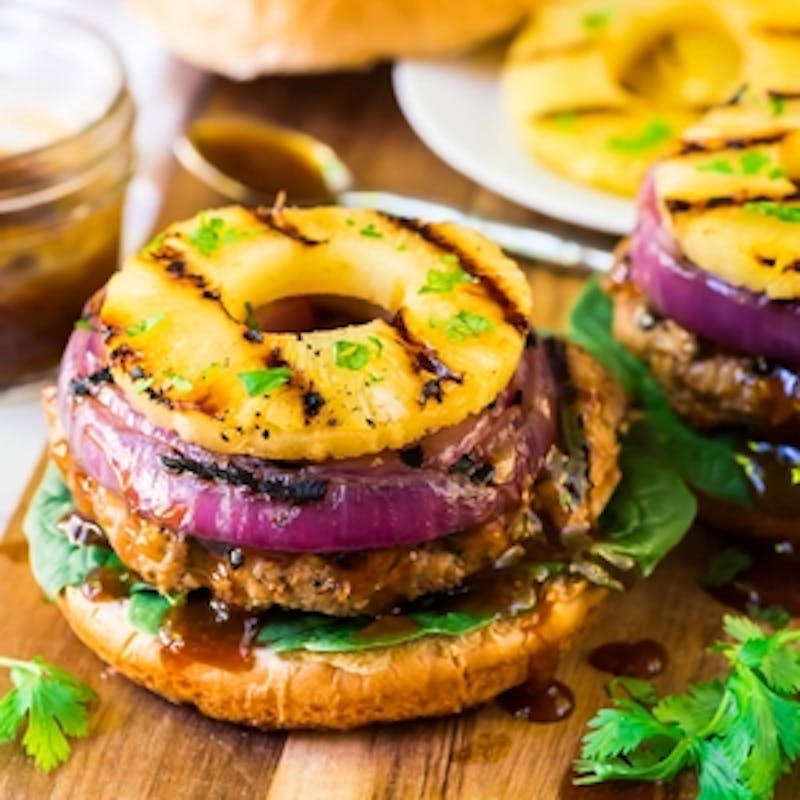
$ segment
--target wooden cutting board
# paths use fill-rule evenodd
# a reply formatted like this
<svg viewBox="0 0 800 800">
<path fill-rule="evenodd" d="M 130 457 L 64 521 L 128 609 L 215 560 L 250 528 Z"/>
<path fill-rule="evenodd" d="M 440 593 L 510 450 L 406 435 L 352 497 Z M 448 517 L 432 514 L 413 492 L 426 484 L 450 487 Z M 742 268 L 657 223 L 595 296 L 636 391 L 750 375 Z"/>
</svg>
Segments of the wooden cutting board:
<svg viewBox="0 0 800 800">
<path fill-rule="evenodd" d="M 717 546 L 710 536 L 698 530 L 647 580 L 627 594 L 613 597 L 556 673 L 576 694 L 576 711 L 564 722 L 542 725 L 515 720 L 493 702 L 459 716 L 371 728 L 349 733 L 264 733 L 206 720 L 190 708 L 174 706 L 137 687 L 107 668 L 75 639 L 54 607 L 46 602 L 30 576 L 20 522 L 41 469 L 40 464 L 0 546 L 0 653 L 26 658 L 39 654 L 73 671 L 101 696 L 92 713 L 91 737 L 76 743 L 71 761 L 48 777 L 36 771 L 17 745 L 0 746 L 0 798 L 11 800 L 143 800 L 228 800 L 238 798 L 366 800 L 370 798 L 547 800 L 570 797 L 577 800 L 691 798 L 696 793 L 689 779 L 670 787 L 619 787 L 570 793 L 568 771 L 587 721 L 606 700 L 603 687 L 608 677 L 589 667 L 585 657 L 594 646 L 612 640 L 656 639 L 666 647 L 670 662 L 657 684 L 664 691 L 681 691 L 688 682 L 707 677 L 722 666 L 705 648 L 719 635 L 723 607 L 697 586 L 709 550 Z M 261 114 L 315 133 L 330 141 L 371 185 L 441 198 L 481 213 L 560 227 L 504 202 L 447 169 L 416 140 L 394 105 L 385 68 L 371 73 L 319 78 L 272 79 L 239 85 L 213 80 L 200 108 Z M 581 282 L 560 277 L 541 269 L 531 269 L 536 323 L 558 328 Z M 184 216 L 216 199 L 179 171 L 165 204 L 163 220 Z M 778 800 L 800 797 L 800 769 L 781 783 Z M 3 675 L 0 691 L 8 689 Z"/>
</svg>

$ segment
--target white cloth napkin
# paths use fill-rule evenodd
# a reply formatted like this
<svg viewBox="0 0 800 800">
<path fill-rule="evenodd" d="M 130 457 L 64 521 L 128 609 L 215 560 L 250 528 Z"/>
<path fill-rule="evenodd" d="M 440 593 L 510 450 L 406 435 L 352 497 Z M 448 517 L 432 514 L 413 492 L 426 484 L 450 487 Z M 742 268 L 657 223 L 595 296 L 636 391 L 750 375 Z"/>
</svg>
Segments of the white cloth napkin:
<svg viewBox="0 0 800 800">
<path fill-rule="evenodd" d="M 172 143 L 182 127 L 193 97 L 203 79 L 201 72 L 172 58 L 154 36 L 126 12 L 118 0 L 39 0 L 38 5 L 82 18 L 99 29 L 116 44 L 126 65 L 129 83 L 137 107 L 136 140 L 138 155 L 137 172 L 129 188 L 123 234 L 123 253 L 131 251 L 146 241 L 153 227 L 165 187 Z M 0 394 L 0 538 L 44 445 L 45 430 L 39 403 L 37 386 Z"/>
</svg>

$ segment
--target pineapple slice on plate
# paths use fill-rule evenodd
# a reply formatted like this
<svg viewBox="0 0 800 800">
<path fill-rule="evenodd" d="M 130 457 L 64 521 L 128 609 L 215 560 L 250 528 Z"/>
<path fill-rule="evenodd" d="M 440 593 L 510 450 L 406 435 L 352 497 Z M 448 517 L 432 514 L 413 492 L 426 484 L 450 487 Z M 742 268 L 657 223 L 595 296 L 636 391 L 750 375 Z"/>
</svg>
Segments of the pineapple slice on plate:
<svg viewBox="0 0 800 800">
<path fill-rule="evenodd" d="M 618 194 L 634 195 L 650 163 L 673 148 L 682 130 L 709 108 L 730 98 L 742 85 L 789 94 L 800 91 L 800 5 L 774 0 L 563 0 L 547 0 L 535 8 L 530 19 L 510 48 L 502 77 L 507 108 L 521 140 L 535 159 L 574 179 Z"/>
</svg>

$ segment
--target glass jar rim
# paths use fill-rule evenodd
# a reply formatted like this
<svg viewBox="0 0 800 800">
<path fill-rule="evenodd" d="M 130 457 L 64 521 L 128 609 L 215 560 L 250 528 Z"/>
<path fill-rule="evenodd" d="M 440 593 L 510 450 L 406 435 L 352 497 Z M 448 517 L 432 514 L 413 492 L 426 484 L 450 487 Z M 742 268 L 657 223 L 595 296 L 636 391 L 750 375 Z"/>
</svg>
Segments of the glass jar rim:
<svg viewBox="0 0 800 800">
<path fill-rule="evenodd" d="M 114 70 L 114 79 L 116 88 L 110 99 L 94 117 L 65 135 L 55 137 L 52 141 L 30 148 L 0 156 L 0 170 L 20 161 L 31 159 L 71 144 L 101 127 L 105 121 L 129 100 L 126 69 L 119 51 L 114 43 L 95 25 L 69 13 L 40 6 L 25 5 L 18 0 L 11 0 L 0 5 L 0 25 L 4 20 L 25 19 L 34 22 L 42 22 L 62 26 L 92 42 L 92 46 L 102 50 Z"/>
</svg>

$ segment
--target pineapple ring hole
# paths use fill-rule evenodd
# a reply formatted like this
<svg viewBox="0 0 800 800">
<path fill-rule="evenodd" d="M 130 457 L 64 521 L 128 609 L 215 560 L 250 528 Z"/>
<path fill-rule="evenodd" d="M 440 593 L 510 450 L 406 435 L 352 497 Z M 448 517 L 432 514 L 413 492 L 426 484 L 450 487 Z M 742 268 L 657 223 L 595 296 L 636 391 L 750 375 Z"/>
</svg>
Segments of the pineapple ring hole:
<svg viewBox="0 0 800 800">
<path fill-rule="evenodd" d="M 253 328 L 256 323 L 260 331 L 274 333 L 305 333 L 320 330 L 328 330 L 353 325 L 364 324 L 379 318 L 389 321 L 392 315 L 389 310 L 361 298 L 329 295 L 304 295 L 277 299 L 252 309 L 252 318 L 247 321 Z"/>
<path fill-rule="evenodd" d="M 639 46 L 622 55 L 615 70 L 619 84 L 630 93 L 659 107 L 693 110 L 702 110 L 722 102 L 733 94 L 739 86 L 743 57 L 741 48 L 736 38 L 721 21 L 692 19 L 679 28 L 656 16 L 643 36 L 638 37 Z"/>
</svg>

